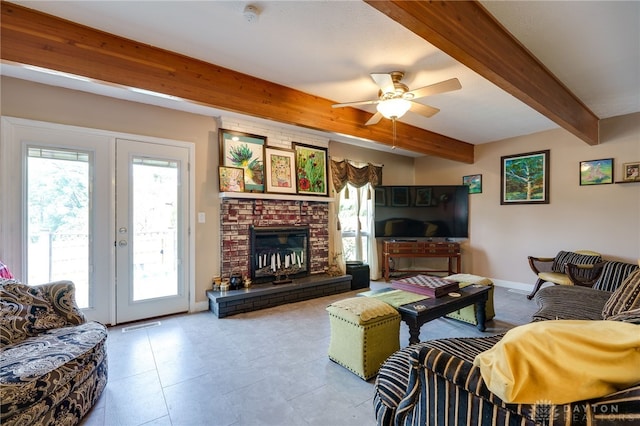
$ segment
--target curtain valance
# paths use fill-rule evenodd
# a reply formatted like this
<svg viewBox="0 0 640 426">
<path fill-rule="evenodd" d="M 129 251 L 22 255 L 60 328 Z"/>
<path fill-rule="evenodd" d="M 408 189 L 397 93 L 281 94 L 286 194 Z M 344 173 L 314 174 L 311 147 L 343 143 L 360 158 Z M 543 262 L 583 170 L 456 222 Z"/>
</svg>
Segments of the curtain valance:
<svg viewBox="0 0 640 426">
<path fill-rule="evenodd" d="M 331 168 L 332 181 L 334 189 L 338 194 L 348 182 L 355 187 L 359 188 L 369 183 L 374 187 L 382 184 L 382 166 L 377 166 L 370 163 L 361 167 L 357 167 L 350 163 L 347 159 L 339 161 L 331 160 L 330 166 Z"/>
</svg>

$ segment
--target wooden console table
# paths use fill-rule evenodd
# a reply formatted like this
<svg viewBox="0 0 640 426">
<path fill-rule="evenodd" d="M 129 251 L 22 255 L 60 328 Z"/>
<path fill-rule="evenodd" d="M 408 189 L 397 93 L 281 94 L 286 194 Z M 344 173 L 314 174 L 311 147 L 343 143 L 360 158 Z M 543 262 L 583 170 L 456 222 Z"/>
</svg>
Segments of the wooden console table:
<svg viewBox="0 0 640 426">
<path fill-rule="evenodd" d="M 448 258 L 448 270 L 407 270 L 393 269 L 397 272 L 446 272 L 450 275 L 454 273 L 452 266 L 453 259 L 457 259 L 456 266 L 456 273 L 460 273 L 461 269 L 461 259 L 460 244 L 455 242 L 439 242 L 417 241 L 388 241 L 384 241 L 383 248 L 383 274 L 385 281 L 389 281 L 390 277 L 390 258 L 413 258 L 417 257 L 422 258 Z"/>
</svg>

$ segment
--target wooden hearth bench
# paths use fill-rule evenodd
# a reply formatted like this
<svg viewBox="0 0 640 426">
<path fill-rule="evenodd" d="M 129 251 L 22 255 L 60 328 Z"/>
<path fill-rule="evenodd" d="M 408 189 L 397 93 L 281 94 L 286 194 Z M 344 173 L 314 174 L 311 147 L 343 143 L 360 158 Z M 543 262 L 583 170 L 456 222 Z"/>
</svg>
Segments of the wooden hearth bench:
<svg viewBox="0 0 640 426">
<path fill-rule="evenodd" d="M 249 288 L 226 291 L 216 291 L 210 290 L 206 292 L 209 300 L 209 310 L 220 318 L 240 313 L 253 311 L 281 305 L 350 291 L 352 275 L 332 276 L 325 274 L 316 274 L 295 279 L 290 283 L 275 285 L 269 283 L 253 285 Z"/>
</svg>

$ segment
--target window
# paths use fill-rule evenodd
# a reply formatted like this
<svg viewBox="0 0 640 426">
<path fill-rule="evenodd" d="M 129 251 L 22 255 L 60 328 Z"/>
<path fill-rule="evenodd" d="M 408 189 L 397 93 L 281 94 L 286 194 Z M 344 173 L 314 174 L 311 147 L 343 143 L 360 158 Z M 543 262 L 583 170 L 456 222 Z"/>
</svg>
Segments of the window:
<svg viewBox="0 0 640 426">
<path fill-rule="evenodd" d="M 340 220 L 344 259 L 346 261 L 361 261 L 368 264 L 370 250 L 369 246 L 371 234 L 369 227 L 371 222 L 371 217 L 373 213 L 372 201 L 368 196 L 370 189 L 370 183 L 360 188 L 356 188 L 350 184 L 347 184 L 340 194 L 339 220 Z"/>
</svg>

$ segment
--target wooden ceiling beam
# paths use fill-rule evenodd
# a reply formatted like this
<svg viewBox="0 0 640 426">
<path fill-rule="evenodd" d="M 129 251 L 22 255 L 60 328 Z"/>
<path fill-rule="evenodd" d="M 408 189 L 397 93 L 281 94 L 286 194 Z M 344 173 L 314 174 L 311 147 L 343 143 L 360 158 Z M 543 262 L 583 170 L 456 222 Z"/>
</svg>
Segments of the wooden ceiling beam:
<svg viewBox="0 0 640 426">
<path fill-rule="evenodd" d="M 550 119 L 588 144 L 595 145 L 599 143 L 599 119 L 561 82 L 516 39 L 477 1 L 419 1 L 363 0 L 367 3 L 474 71 Z"/>
<path fill-rule="evenodd" d="M 474 163 L 474 145 L 398 122 L 394 141 L 391 123 L 387 120 L 375 126 L 363 126 L 372 114 L 353 108 L 332 109 L 331 105 L 335 102 L 191 58 L 100 31 L 30 9 L 2 1 L 0 25 L 0 55 L 3 60 L 45 68 L 86 77 L 102 82 L 158 92 L 220 109 L 318 130 L 348 135 L 381 143 L 416 152 L 466 163 Z"/>
</svg>

